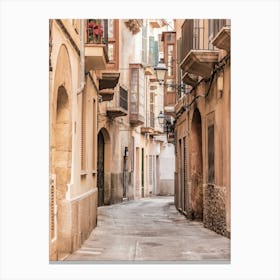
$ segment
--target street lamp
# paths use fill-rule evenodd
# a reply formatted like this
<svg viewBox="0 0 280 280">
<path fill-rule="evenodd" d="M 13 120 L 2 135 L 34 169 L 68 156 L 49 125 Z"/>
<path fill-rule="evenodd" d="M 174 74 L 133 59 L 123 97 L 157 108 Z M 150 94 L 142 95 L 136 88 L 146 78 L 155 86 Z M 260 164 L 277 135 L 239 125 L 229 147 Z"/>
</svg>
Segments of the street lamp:
<svg viewBox="0 0 280 280">
<path fill-rule="evenodd" d="M 185 94 L 189 93 L 188 92 L 186 88 L 185 84 L 174 84 L 164 83 L 165 77 L 168 70 L 163 60 L 164 59 L 161 59 L 156 67 L 154 67 L 155 73 L 156 73 L 157 81 L 158 81 L 160 85 L 162 85 L 166 87 L 171 87 L 176 88 L 178 92 L 182 92 Z"/>
<path fill-rule="evenodd" d="M 165 117 L 163 113 L 162 112 L 161 110 L 158 116 L 158 121 L 160 126 L 163 127 L 165 121 Z"/>
<path fill-rule="evenodd" d="M 158 122 L 161 127 L 163 127 L 164 133 L 165 131 L 168 137 L 168 134 L 173 132 L 174 129 L 173 122 L 171 119 L 171 118 L 166 117 L 162 112 L 163 111 L 160 111 L 158 117 Z"/>
<path fill-rule="evenodd" d="M 165 80 L 165 76 L 167 71 L 167 68 L 163 60 L 164 59 L 161 59 L 156 67 L 154 67 L 154 69 L 156 73 L 157 80 L 158 80 L 160 84 Z"/>
</svg>

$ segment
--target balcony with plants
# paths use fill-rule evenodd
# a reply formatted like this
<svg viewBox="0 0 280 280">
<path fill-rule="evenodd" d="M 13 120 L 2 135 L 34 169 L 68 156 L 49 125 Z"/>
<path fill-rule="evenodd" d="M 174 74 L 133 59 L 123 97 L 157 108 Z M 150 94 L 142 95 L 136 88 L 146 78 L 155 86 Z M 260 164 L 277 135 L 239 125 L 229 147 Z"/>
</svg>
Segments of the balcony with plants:
<svg viewBox="0 0 280 280">
<path fill-rule="evenodd" d="M 85 59 L 86 71 L 93 70 L 102 70 L 106 69 L 106 65 L 109 61 L 108 54 L 108 20 L 104 19 L 87 19 L 85 29 L 86 29 L 85 36 Z"/>
</svg>

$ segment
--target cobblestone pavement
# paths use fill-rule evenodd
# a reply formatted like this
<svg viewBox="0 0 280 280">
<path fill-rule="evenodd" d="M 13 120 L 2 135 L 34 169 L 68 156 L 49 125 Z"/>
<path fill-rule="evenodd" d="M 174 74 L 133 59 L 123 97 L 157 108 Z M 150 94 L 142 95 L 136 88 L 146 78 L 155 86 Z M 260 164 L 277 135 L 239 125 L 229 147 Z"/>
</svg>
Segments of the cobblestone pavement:
<svg viewBox="0 0 280 280">
<path fill-rule="evenodd" d="M 109 206 L 103 206 L 98 208 L 98 224 L 89 237 L 84 243 L 81 248 L 68 257 L 65 261 L 100 261 L 104 262 L 111 261 L 115 262 L 122 261 L 140 262 L 145 261 L 205 261 L 209 262 L 214 261 L 218 261 L 228 263 L 230 260 L 230 239 L 229 239 L 203 227 L 201 222 L 188 220 L 175 209 L 173 196 L 165 197 L 154 197 L 131 201 L 127 201 L 122 203 Z"/>
</svg>

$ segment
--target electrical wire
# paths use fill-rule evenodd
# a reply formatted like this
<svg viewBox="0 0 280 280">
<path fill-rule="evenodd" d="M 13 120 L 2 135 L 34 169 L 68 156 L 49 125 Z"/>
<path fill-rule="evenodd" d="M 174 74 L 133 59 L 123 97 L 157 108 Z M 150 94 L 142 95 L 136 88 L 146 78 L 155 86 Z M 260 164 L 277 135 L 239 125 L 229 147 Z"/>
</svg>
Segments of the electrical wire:
<svg viewBox="0 0 280 280">
<path fill-rule="evenodd" d="M 199 98 L 202 97 L 206 98 L 209 95 L 212 85 L 215 75 L 224 68 L 227 62 L 230 58 L 230 55 L 228 54 L 220 61 L 216 64 L 215 63 L 214 68 L 211 74 L 211 75 L 212 76 L 207 79 L 202 79 L 197 83 L 196 84 L 188 94 L 191 94 L 197 87 L 200 83 L 204 81 L 207 82 L 210 78 L 210 83 L 207 91 L 206 94 L 201 94 L 196 96 L 191 102 L 192 103 L 183 106 L 176 116 L 176 119 L 178 119 L 183 113 L 184 112 L 191 107 L 194 102 Z"/>
</svg>

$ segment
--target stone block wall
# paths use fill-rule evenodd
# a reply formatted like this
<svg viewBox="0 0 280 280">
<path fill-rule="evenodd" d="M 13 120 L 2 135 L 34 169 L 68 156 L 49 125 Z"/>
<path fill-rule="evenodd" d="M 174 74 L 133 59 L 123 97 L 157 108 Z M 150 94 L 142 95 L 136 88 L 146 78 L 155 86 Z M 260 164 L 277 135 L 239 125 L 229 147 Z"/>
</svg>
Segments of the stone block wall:
<svg viewBox="0 0 280 280">
<path fill-rule="evenodd" d="M 205 227 L 210 229 L 224 236 L 228 236 L 226 225 L 226 207 L 225 205 L 226 191 L 225 187 L 218 187 L 214 185 L 206 184 L 204 192 L 204 205 L 203 222 Z"/>
<path fill-rule="evenodd" d="M 57 250 L 57 257 L 59 261 L 69 254 L 80 248 L 81 244 L 86 240 L 91 232 L 95 228 L 97 221 L 96 219 L 97 215 L 97 192 L 93 192 L 93 193 L 81 199 L 72 201 L 64 200 L 60 202 L 59 206 L 58 217 L 58 221 L 60 221 L 61 226 L 57 229 L 63 229 L 58 231 Z"/>
<path fill-rule="evenodd" d="M 96 226 L 97 222 L 97 192 L 95 192 L 90 195 L 82 199 L 72 202 L 72 252 L 80 248 L 81 244 L 87 239 L 91 232 Z"/>
</svg>

